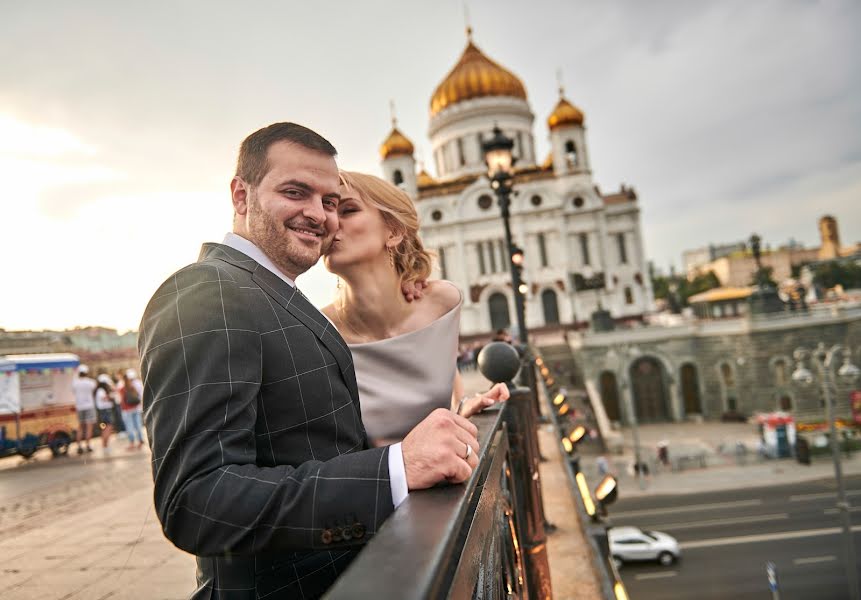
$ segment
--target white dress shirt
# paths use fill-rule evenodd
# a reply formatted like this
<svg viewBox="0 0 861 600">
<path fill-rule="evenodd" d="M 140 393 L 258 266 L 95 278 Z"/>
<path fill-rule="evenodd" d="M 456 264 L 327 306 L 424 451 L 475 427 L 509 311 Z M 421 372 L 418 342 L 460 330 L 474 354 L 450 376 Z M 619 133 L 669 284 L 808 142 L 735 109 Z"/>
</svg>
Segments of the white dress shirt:
<svg viewBox="0 0 861 600">
<path fill-rule="evenodd" d="M 222 244 L 230 247 L 246 255 L 280 278 L 292 287 L 296 287 L 295 282 L 281 272 L 271 259 L 258 247 L 253 243 L 245 238 L 229 231 L 223 239 Z M 402 452 L 401 443 L 396 443 L 389 447 L 388 462 L 392 500 L 396 509 L 408 496 L 408 488 Z"/>
</svg>

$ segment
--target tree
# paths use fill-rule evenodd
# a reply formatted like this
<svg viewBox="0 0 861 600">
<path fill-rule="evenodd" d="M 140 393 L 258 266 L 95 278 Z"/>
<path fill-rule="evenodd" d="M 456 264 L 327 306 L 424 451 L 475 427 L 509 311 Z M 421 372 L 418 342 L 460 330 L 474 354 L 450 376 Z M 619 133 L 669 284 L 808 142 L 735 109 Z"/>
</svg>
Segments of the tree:
<svg viewBox="0 0 861 600">
<path fill-rule="evenodd" d="M 763 266 L 761 269 L 754 273 L 751 279 L 750 285 L 756 286 L 776 288 L 779 287 L 773 277 L 773 267 L 769 266 Z"/>
<path fill-rule="evenodd" d="M 854 262 L 844 262 L 835 260 L 818 264 L 813 269 L 813 283 L 826 289 L 832 288 L 839 284 L 846 289 L 858 288 L 861 287 L 861 265 Z"/>
</svg>

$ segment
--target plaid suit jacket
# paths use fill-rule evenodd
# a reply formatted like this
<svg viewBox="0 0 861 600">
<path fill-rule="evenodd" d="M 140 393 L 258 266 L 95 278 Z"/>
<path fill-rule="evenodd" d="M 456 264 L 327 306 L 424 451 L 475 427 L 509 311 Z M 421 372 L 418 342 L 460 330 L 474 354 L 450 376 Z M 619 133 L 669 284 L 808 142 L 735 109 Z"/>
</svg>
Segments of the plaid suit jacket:
<svg viewBox="0 0 861 600">
<path fill-rule="evenodd" d="M 250 598 L 317 597 L 324 592 L 393 509 L 388 470 L 388 448 L 369 449 L 361 417 L 355 374 L 349 349 L 332 325 L 300 292 L 244 254 L 221 244 L 204 244 L 198 261 L 172 275 L 153 296 L 143 316 L 139 337 L 145 422 L 151 447 L 156 509 L 166 537 L 180 548 L 197 556 L 197 588 L 192 598 Z"/>
</svg>

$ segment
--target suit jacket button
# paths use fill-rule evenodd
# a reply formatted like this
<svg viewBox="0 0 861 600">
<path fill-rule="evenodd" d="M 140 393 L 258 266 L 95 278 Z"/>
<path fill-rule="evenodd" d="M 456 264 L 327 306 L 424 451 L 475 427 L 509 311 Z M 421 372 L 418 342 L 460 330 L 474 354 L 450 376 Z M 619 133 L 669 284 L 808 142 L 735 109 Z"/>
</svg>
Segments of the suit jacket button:
<svg viewBox="0 0 861 600">
<path fill-rule="evenodd" d="M 327 545 L 331 543 L 333 539 L 333 535 L 332 530 L 328 529 L 324 529 L 321 536 L 322 543 Z"/>
<path fill-rule="evenodd" d="M 359 523 L 355 523 L 352 527 L 352 537 L 358 539 L 362 538 L 365 534 L 365 530 L 364 526 Z"/>
<path fill-rule="evenodd" d="M 338 542 L 342 541 L 343 538 L 342 533 L 342 529 L 339 527 L 335 527 L 332 531 L 332 536 L 331 538 L 333 542 Z"/>
</svg>

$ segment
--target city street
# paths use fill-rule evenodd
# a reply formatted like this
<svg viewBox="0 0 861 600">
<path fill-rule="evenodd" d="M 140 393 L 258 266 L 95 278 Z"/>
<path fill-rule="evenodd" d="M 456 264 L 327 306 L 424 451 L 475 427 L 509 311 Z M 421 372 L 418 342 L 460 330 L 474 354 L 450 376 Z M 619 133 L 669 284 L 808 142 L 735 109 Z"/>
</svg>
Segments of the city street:
<svg viewBox="0 0 861 600">
<path fill-rule="evenodd" d="M 777 567 L 781 600 L 840 600 L 849 596 L 843 560 L 844 549 L 839 517 L 835 508 L 835 485 L 832 479 L 768 487 L 675 496 L 655 496 L 621 500 L 611 508 L 610 515 L 615 526 L 632 525 L 645 529 L 665 532 L 677 538 L 682 548 L 682 560 L 667 568 L 651 563 L 626 563 L 620 571 L 630 596 L 639 600 L 658 599 L 760 599 L 770 597 L 765 563 L 771 560 Z M 845 479 L 850 503 L 857 559 L 861 545 L 861 476 L 850 476 Z"/>
</svg>

